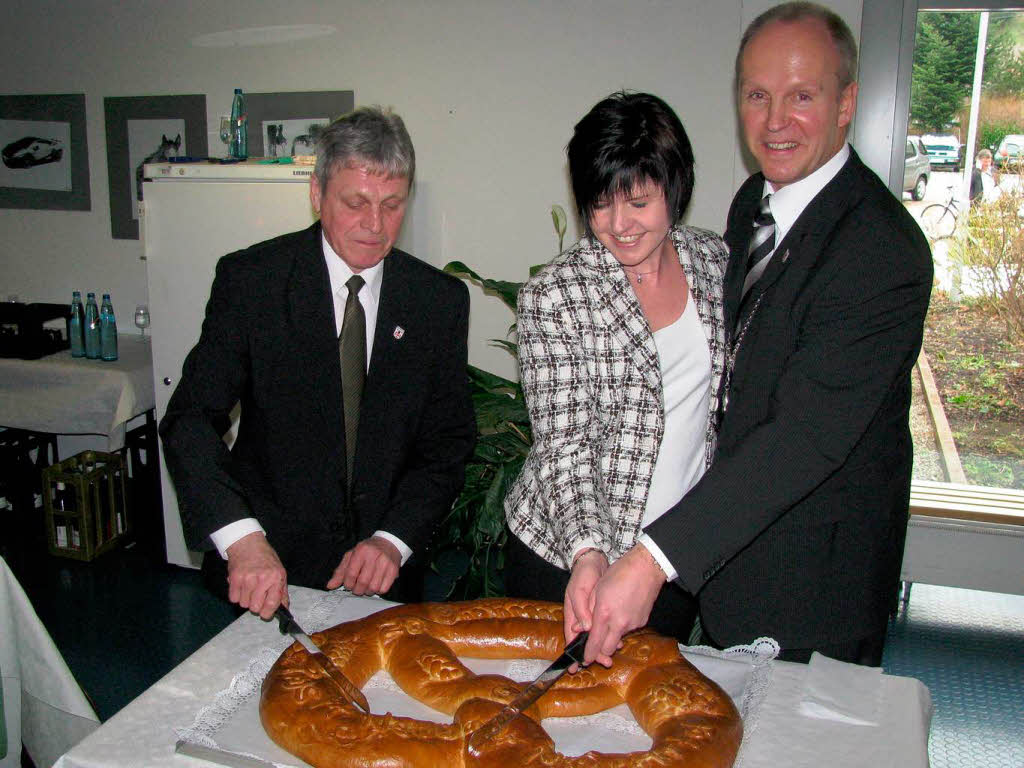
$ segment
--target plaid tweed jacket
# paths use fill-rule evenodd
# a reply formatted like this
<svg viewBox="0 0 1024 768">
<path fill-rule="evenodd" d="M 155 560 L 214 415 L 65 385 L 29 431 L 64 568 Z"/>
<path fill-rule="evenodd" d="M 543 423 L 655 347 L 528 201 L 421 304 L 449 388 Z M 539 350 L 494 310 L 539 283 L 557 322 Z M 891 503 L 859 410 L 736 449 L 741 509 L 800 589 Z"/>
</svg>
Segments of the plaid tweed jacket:
<svg viewBox="0 0 1024 768">
<path fill-rule="evenodd" d="M 647 496 L 664 429 L 663 390 L 659 360 L 653 336 L 637 299 L 618 261 L 595 239 L 583 238 L 531 278 L 521 289 L 518 300 L 518 346 L 520 374 L 530 416 L 534 441 L 523 469 L 504 500 L 509 530 L 545 560 L 567 570 L 573 551 L 584 542 L 591 542 L 614 560 L 636 543 L 644 513 Z M 709 465 L 714 451 L 713 415 L 717 409 L 724 355 L 722 283 L 729 252 L 721 238 L 706 230 L 677 226 L 670 231 L 707 339 L 712 365 L 710 398 L 705 445 L 705 466 Z"/>
</svg>

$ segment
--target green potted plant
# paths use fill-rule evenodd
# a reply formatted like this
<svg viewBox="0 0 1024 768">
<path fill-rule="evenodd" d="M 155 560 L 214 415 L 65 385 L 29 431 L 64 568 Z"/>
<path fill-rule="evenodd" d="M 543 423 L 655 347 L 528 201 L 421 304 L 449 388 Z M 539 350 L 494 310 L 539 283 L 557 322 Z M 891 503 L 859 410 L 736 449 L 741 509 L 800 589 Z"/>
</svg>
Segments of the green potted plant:
<svg viewBox="0 0 1024 768">
<path fill-rule="evenodd" d="M 477 422 L 477 440 L 473 455 L 467 464 L 464 487 L 437 532 L 432 543 L 431 566 L 436 578 L 432 597 L 447 599 L 468 599 L 506 594 L 502 575 L 507 532 L 503 502 L 506 494 L 522 468 L 532 443 L 532 433 L 522 389 L 520 383 L 469 365 L 467 370 Z M 494 295 L 515 312 L 521 283 L 484 278 L 459 260 L 445 264 L 444 271 L 479 283 L 487 293 Z M 561 206 L 553 205 L 551 213 L 561 252 L 566 228 L 566 214 Z M 517 343 L 508 339 L 490 340 L 517 357 Z M 514 339 L 514 322 L 507 334 Z M 541 266 L 530 268 L 531 277 Z"/>
</svg>

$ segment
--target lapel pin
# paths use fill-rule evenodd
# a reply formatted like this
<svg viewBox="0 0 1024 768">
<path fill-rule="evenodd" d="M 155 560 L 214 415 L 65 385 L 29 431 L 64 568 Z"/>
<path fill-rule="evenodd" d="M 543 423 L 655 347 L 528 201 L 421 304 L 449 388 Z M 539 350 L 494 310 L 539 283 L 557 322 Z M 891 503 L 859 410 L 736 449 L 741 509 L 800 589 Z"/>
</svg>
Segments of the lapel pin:
<svg viewBox="0 0 1024 768">
<path fill-rule="evenodd" d="M 784 253 L 782 257 L 782 263 L 786 263 L 788 260 L 790 253 L 788 248 Z"/>
<path fill-rule="evenodd" d="M 399 340 L 404 336 L 405 330 L 400 326 L 396 325 L 394 329 L 393 334 L 394 339 Z"/>
</svg>

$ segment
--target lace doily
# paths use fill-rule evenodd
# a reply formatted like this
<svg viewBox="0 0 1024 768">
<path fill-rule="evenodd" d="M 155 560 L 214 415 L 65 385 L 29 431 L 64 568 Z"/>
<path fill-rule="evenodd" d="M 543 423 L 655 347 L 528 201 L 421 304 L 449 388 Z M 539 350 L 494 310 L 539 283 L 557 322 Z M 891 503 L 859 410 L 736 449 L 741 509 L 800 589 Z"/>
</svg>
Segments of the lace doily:
<svg viewBox="0 0 1024 768">
<path fill-rule="evenodd" d="M 757 725 L 758 712 L 771 683 L 772 662 L 779 652 L 778 642 L 769 638 L 761 638 L 750 644 L 719 650 L 706 646 L 679 646 L 686 658 L 705 674 L 718 682 L 732 698 L 744 721 L 744 734 L 734 768 L 742 768 L 746 746 Z M 212 704 L 202 707 L 191 725 L 175 729 L 177 739 L 215 749 L 227 749 L 233 753 L 267 761 L 267 755 L 241 751 L 216 741 L 224 728 L 243 707 L 250 707 L 258 696 L 262 682 L 280 655 L 293 641 L 283 636 L 279 644 L 261 649 L 232 680 L 228 687 L 217 694 Z M 612 732 L 624 742 L 620 747 L 630 751 L 649 749 L 652 741 L 635 721 L 627 706 L 623 704 L 597 714 L 584 717 L 546 719 L 543 725 L 557 741 L 555 731 L 566 733 L 602 730 Z M 494 671 L 496 662 L 502 664 L 501 673 L 517 681 L 533 680 L 549 663 L 542 660 L 485 661 L 474 659 L 463 659 L 473 672 Z M 344 592 L 330 592 L 318 597 L 303 619 L 308 631 L 320 631 L 336 624 L 340 601 L 349 597 Z M 369 695 L 371 691 L 387 692 L 397 696 L 406 696 L 386 672 L 380 670 L 362 688 Z M 280 768 L 292 768 L 296 763 L 271 762 Z M 438 722 L 444 722 L 446 716 L 436 712 Z M 256 717 L 255 727 L 263 731 Z"/>
<path fill-rule="evenodd" d="M 774 638 L 762 637 L 747 645 L 739 645 L 720 650 L 707 646 L 680 646 L 685 656 L 700 669 L 697 656 L 744 662 L 751 664 L 751 672 L 738 701 L 733 697 L 744 724 L 744 730 L 739 751 L 732 768 L 741 768 L 745 763 L 746 749 L 757 727 L 761 705 L 771 685 L 773 662 L 780 652 L 780 646 Z"/>
<path fill-rule="evenodd" d="M 214 737 L 245 703 L 258 695 L 263 681 L 280 655 L 294 641 L 289 637 L 283 636 L 277 645 L 261 649 L 248 663 L 245 669 L 233 677 L 228 687 L 217 694 L 213 703 L 201 708 L 190 726 L 175 729 L 176 736 L 180 740 L 216 749 L 221 748 Z M 308 631 L 319 631 L 333 625 L 332 617 L 341 599 L 346 598 L 346 593 L 339 591 L 326 594 L 316 600 L 307 615 Z M 235 753 L 249 758 L 264 759 L 261 755 L 245 752 L 235 751 Z M 293 768 L 289 765 L 274 762 L 280 768 Z"/>
</svg>

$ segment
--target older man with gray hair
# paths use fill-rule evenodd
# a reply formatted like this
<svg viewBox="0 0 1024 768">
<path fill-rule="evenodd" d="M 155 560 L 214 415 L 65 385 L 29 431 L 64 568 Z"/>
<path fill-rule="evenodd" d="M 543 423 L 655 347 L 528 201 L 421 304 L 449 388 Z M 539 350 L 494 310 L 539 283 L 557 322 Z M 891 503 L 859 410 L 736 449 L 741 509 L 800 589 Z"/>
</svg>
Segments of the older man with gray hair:
<svg viewBox="0 0 1024 768">
<path fill-rule="evenodd" d="M 218 264 L 200 339 L 185 361 L 182 376 L 160 426 L 168 466 L 177 490 L 186 540 L 190 548 L 207 550 L 202 566 L 210 588 L 266 619 L 288 599 L 287 584 L 331 589 L 343 586 L 357 594 L 384 594 L 400 600 L 418 599 L 423 552 L 416 552 L 459 491 L 476 430 L 466 377 L 469 294 L 461 282 L 394 247 L 406 212 L 415 169 L 415 151 L 401 118 L 388 110 L 368 106 L 336 119 L 318 138 L 316 167 L 310 183 L 310 201 L 320 220 L 304 231 L 284 235 L 223 257 Z M 230 451 L 222 439 L 235 404 L 242 406 L 238 436 Z"/>
</svg>

